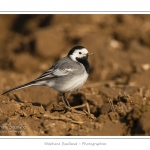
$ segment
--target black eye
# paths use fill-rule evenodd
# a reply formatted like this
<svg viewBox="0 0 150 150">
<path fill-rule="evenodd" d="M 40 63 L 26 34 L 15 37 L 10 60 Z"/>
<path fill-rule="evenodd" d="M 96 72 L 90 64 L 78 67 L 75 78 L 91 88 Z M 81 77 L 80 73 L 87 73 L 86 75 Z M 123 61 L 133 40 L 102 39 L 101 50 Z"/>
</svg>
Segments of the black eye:
<svg viewBox="0 0 150 150">
<path fill-rule="evenodd" d="M 79 54 L 82 54 L 80 51 Z"/>
</svg>

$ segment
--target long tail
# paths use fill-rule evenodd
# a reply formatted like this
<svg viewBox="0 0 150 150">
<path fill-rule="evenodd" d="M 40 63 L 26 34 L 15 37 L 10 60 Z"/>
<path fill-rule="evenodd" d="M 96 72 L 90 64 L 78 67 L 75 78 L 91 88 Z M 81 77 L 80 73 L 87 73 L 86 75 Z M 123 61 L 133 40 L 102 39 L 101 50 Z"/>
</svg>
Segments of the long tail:
<svg viewBox="0 0 150 150">
<path fill-rule="evenodd" d="M 32 81 L 23 85 L 21 85 L 19 86 L 6 91 L 3 93 L 1 94 L 3 95 L 12 91 L 18 90 L 24 88 L 31 86 L 38 85 L 34 83 L 36 82 L 34 81 Z"/>
</svg>

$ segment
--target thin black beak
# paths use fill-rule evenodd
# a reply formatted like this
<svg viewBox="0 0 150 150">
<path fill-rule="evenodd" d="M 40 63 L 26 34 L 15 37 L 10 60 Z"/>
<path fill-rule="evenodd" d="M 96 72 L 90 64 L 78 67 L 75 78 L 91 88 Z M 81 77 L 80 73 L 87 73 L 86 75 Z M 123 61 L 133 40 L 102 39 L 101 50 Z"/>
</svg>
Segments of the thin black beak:
<svg viewBox="0 0 150 150">
<path fill-rule="evenodd" d="M 92 53 L 88 53 L 88 57 L 90 55 L 95 55 Z"/>
</svg>

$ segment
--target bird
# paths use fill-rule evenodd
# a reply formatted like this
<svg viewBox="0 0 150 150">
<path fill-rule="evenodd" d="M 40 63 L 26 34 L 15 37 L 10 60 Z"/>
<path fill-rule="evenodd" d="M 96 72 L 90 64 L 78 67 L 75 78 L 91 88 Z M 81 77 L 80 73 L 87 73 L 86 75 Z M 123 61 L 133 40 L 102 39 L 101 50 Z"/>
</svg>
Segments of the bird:
<svg viewBox="0 0 150 150">
<path fill-rule="evenodd" d="M 66 107 L 71 107 L 65 95 L 65 93 L 72 92 L 78 90 L 86 81 L 89 75 L 90 71 L 90 65 L 88 61 L 88 57 L 89 55 L 93 55 L 93 53 L 89 53 L 87 49 L 85 47 L 81 46 L 74 46 L 68 53 L 68 55 L 62 58 L 55 63 L 45 72 L 40 76 L 34 80 L 30 82 L 11 89 L 4 92 L 1 94 L 3 95 L 10 92 L 24 88 L 32 86 L 47 86 L 59 92 L 63 102 Z"/>
</svg>

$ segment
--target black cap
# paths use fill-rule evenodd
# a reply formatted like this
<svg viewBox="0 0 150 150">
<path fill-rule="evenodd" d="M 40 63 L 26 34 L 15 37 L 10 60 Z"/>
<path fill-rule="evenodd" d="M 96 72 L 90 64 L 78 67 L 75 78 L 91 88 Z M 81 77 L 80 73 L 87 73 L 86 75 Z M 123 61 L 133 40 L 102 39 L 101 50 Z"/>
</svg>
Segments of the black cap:
<svg viewBox="0 0 150 150">
<path fill-rule="evenodd" d="M 75 50 L 77 50 L 85 48 L 86 47 L 80 46 L 76 46 L 74 47 L 69 51 L 68 55 L 72 55 L 73 54 Z"/>
</svg>

